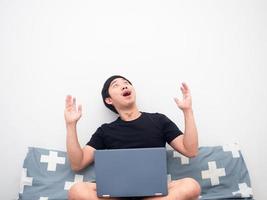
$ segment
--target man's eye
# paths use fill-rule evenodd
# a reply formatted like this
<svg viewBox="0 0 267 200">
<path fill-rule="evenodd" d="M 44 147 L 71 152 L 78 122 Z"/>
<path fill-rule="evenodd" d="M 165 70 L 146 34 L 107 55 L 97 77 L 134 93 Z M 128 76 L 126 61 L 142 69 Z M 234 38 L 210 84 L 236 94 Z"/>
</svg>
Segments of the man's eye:
<svg viewBox="0 0 267 200">
<path fill-rule="evenodd" d="M 114 84 L 113 87 L 117 87 L 118 85 L 119 84 Z"/>
</svg>

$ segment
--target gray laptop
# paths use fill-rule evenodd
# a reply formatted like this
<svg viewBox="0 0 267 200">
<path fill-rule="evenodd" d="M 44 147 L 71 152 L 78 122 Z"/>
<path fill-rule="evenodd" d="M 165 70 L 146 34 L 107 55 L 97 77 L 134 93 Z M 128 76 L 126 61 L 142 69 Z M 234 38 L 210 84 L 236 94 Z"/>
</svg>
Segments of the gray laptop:
<svg viewBox="0 0 267 200">
<path fill-rule="evenodd" d="M 136 149 L 127 149 L 105 150 L 95 150 L 95 167 L 97 191 L 97 197 L 130 197 L 153 196 L 160 196 L 167 195 L 168 192 L 167 187 L 167 173 L 166 148 L 140 148 Z"/>
</svg>

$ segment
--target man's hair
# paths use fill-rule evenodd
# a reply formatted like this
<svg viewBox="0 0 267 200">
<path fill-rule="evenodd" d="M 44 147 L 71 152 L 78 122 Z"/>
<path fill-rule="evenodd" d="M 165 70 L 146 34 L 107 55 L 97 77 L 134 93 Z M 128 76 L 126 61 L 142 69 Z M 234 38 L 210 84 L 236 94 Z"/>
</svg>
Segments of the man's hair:
<svg viewBox="0 0 267 200">
<path fill-rule="evenodd" d="M 127 81 L 132 85 L 132 84 L 129 80 L 124 77 L 120 75 L 114 75 L 110 77 L 105 81 L 105 82 L 102 89 L 102 93 L 101 91 L 103 101 L 106 107 L 110 109 L 112 111 L 118 114 L 118 113 L 114 106 L 110 104 L 107 104 L 105 101 L 106 98 L 110 97 L 109 90 L 108 92 L 109 88 L 109 87 L 112 81 L 117 78 L 121 78 L 126 80 Z"/>
</svg>

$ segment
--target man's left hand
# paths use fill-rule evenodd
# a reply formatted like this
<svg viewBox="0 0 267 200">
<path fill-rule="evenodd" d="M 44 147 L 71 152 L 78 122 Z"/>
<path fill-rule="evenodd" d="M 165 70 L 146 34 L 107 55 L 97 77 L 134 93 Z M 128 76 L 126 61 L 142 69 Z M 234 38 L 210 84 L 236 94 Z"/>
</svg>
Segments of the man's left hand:
<svg viewBox="0 0 267 200">
<path fill-rule="evenodd" d="M 174 98 L 175 101 L 177 105 L 181 110 L 185 112 L 185 111 L 193 109 L 192 108 L 192 100 L 189 88 L 186 84 L 186 83 L 183 82 L 181 87 L 180 88 L 182 92 L 183 96 L 183 99 Z"/>
</svg>

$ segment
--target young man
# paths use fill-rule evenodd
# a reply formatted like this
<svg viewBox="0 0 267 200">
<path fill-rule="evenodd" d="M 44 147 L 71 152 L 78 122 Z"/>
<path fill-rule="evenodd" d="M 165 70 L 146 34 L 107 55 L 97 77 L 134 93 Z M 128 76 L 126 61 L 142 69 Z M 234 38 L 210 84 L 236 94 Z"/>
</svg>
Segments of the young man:
<svg viewBox="0 0 267 200">
<path fill-rule="evenodd" d="M 105 105 L 111 110 L 120 116 L 115 121 L 108 124 L 104 124 L 97 129 L 85 147 L 81 148 L 77 136 L 76 125 L 82 114 L 82 109 L 81 104 L 76 108 L 76 100 L 70 96 L 66 97 L 65 119 L 67 130 L 67 151 L 71 166 L 74 171 L 78 171 L 84 168 L 94 161 L 94 150 L 99 149 L 139 148 L 158 147 L 165 147 L 167 142 L 177 151 L 188 157 L 193 157 L 197 155 L 198 151 L 198 141 L 197 130 L 194 119 L 190 91 L 186 84 L 182 83 L 181 89 L 183 96 L 182 100 L 175 98 L 176 105 L 184 112 L 185 126 L 185 130 L 183 134 L 176 125 L 168 118 L 164 115 L 159 113 L 147 113 L 139 111 L 136 104 L 136 95 L 135 90 L 130 81 L 120 75 L 115 75 L 106 80 L 102 90 L 102 97 Z M 191 178 L 185 178 L 170 182 L 168 186 L 168 195 L 161 197 L 154 197 L 142 198 L 146 200 L 197 200 L 200 193 L 200 187 L 197 181 Z M 73 185 L 69 191 L 68 195 L 70 200 L 94 200 L 103 199 L 97 197 L 96 190 L 96 183 L 81 182 Z"/>
</svg>

